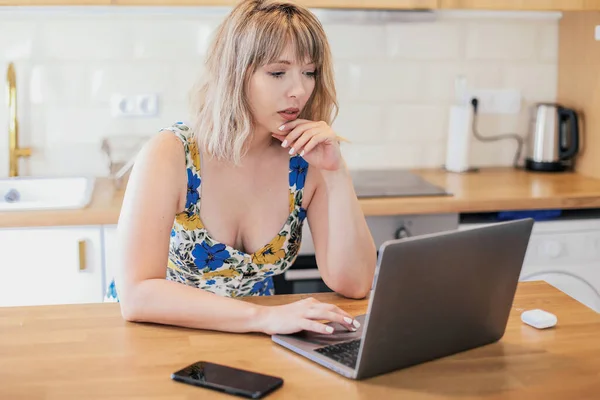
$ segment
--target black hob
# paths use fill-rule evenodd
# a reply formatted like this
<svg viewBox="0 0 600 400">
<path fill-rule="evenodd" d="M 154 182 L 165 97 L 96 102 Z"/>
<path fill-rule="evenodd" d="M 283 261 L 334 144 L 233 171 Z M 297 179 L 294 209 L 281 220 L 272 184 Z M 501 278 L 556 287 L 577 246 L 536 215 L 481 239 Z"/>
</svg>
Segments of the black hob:
<svg viewBox="0 0 600 400">
<path fill-rule="evenodd" d="M 421 177 L 407 170 L 401 169 L 386 169 L 384 170 L 352 170 L 351 174 L 356 194 L 359 198 L 372 197 L 397 197 L 420 196 L 448 196 L 452 195 L 443 188 L 428 182 Z"/>
</svg>

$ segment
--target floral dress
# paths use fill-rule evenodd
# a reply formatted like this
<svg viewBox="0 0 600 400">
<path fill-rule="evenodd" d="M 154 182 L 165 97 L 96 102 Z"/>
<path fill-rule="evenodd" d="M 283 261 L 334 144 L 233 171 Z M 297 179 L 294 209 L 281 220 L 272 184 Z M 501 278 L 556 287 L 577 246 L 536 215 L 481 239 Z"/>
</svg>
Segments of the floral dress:
<svg viewBox="0 0 600 400">
<path fill-rule="evenodd" d="M 175 216 L 170 236 L 168 263 L 166 271 L 166 279 L 228 297 L 255 296 L 270 295 L 274 294 L 273 276 L 285 272 L 295 261 L 300 247 L 303 223 L 306 217 L 306 211 L 302 206 L 303 191 L 309 164 L 299 155 L 291 156 L 289 163 L 289 215 L 281 229 L 270 242 L 253 254 L 245 253 L 212 238 L 200 219 L 201 182 L 199 150 L 188 126 L 181 122 L 177 123 L 164 129 L 174 133 L 181 141 L 184 147 L 186 158 L 187 182 L 187 197 L 184 211 Z M 114 279 L 110 283 L 105 297 L 105 301 L 119 301 Z"/>
</svg>

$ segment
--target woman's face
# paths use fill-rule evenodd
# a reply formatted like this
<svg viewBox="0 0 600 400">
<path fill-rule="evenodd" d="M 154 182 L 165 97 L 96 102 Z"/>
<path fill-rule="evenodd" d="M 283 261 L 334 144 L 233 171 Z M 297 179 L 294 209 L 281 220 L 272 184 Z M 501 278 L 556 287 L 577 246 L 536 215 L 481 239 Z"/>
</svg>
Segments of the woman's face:
<svg viewBox="0 0 600 400">
<path fill-rule="evenodd" d="M 312 94 L 315 86 L 315 65 L 311 63 L 300 62 L 294 58 L 293 46 L 288 45 L 282 55 L 274 63 L 265 65 L 257 69 L 249 81 L 248 97 L 256 124 L 255 129 L 256 136 L 269 135 L 274 132 L 279 132 L 278 128 L 285 123 L 297 118 Z"/>
</svg>

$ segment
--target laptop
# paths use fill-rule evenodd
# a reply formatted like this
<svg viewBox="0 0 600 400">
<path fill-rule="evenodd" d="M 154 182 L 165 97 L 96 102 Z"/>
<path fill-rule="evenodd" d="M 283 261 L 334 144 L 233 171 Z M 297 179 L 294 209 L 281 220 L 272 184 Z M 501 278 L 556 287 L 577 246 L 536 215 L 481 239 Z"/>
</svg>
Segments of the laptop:
<svg viewBox="0 0 600 400">
<path fill-rule="evenodd" d="M 494 223 L 465 230 L 456 230 L 386 241 L 379 248 L 377 265 L 366 314 L 356 317 L 362 326 L 355 332 L 350 332 L 334 321 L 327 324 L 335 328 L 334 334 L 329 335 L 303 331 L 289 335 L 277 334 L 271 336 L 274 342 L 350 379 L 364 379 L 437 359 L 499 341 L 504 335 L 534 222 L 530 217 L 514 221 Z"/>
</svg>

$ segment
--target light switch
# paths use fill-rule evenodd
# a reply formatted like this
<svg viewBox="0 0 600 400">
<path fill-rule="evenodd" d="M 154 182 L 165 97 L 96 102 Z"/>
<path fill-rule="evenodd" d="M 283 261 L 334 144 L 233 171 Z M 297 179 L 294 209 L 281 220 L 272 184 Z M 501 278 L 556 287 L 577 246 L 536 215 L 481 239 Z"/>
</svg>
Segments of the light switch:
<svg viewBox="0 0 600 400">
<path fill-rule="evenodd" d="M 600 25 L 599 25 L 595 27 L 595 40 L 600 41 Z"/>
</svg>

